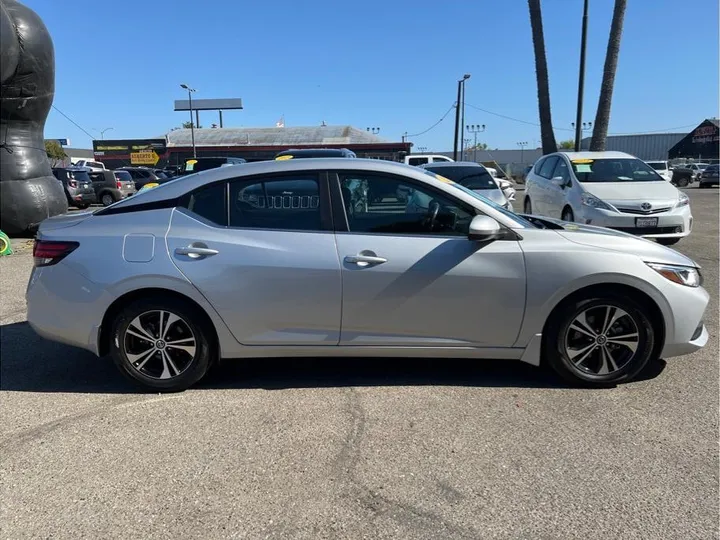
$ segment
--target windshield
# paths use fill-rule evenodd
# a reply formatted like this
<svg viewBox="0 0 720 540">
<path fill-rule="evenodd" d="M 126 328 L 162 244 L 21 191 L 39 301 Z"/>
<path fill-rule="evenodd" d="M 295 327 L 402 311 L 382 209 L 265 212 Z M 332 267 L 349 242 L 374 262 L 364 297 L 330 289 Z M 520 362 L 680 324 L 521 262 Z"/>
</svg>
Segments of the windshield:
<svg viewBox="0 0 720 540">
<path fill-rule="evenodd" d="M 471 190 L 485 190 L 498 189 L 498 185 L 488 171 L 481 167 L 465 166 L 444 166 L 435 168 L 431 167 L 426 167 L 427 170 L 434 172 L 452 180 Z"/>
<path fill-rule="evenodd" d="M 449 185 L 466 193 L 478 200 L 488 205 L 521 226 L 529 228 L 538 228 L 537 226 L 524 218 L 504 208 L 500 205 L 492 201 L 488 198 L 477 192 L 432 171 L 425 169 L 426 174 L 430 175 L 437 180 Z"/>
<path fill-rule="evenodd" d="M 667 170 L 667 166 L 665 162 L 647 162 L 647 164 L 651 166 L 654 170 L 658 170 L 662 171 Z"/>
<path fill-rule="evenodd" d="M 664 181 L 654 169 L 644 162 L 636 158 L 610 158 L 588 159 L 572 159 L 573 170 L 579 182 L 584 183 L 623 182 Z"/>
</svg>

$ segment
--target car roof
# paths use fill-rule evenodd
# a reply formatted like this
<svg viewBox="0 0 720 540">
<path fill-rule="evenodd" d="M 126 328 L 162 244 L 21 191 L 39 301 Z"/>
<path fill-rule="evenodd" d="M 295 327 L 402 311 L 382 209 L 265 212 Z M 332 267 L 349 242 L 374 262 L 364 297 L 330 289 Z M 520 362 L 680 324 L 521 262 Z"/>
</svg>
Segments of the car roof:
<svg viewBox="0 0 720 540">
<path fill-rule="evenodd" d="M 246 163 L 241 167 L 219 167 L 175 178 L 149 191 L 141 197 L 136 196 L 121 201 L 112 206 L 131 207 L 137 205 L 174 199 L 208 183 L 257 175 L 278 173 L 329 170 L 347 170 L 375 172 L 381 174 L 397 174 L 428 182 L 444 190 L 453 189 L 431 176 L 421 168 L 402 163 L 371 159 L 331 158 L 311 158 L 295 160 L 272 160 Z"/>
<path fill-rule="evenodd" d="M 485 169 L 485 166 L 479 163 L 470 161 L 454 161 L 452 162 L 440 161 L 438 162 L 428 163 L 420 165 L 419 167 L 427 169 L 433 168 L 437 168 L 458 167 L 458 166 L 465 167 L 479 167 Z"/>
<path fill-rule="evenodd" d="M 555 153 L 565 155 L 569 160 L 584 159 L 616 159 L 620 158 L 629 159 L 638 159 L 634 156 L 623 152 L 611 151 L 596 152 L 592 151 L 583 151 L 579 152 L 559 152 Z"/>
</svg>

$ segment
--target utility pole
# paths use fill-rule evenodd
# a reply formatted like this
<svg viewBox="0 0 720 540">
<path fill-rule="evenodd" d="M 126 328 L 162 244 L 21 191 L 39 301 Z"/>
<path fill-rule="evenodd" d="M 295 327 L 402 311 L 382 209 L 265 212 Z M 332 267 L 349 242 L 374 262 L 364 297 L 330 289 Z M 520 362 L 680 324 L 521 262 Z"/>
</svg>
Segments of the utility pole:
<svg viewBox="0 0 720 540">
<path fill-rule="evenodd" d="M 587 35 L 588 13 L 588 6 L 589 0 L 584 0 L 582 26 L 579 73 L 577 110 L 575 128 L 575 151 L 579 152 L 581 148 L 581 136 L 583 99 L 584 87 L 585 63 Z"/>
<path fill-rule="evenodd" d="M 461 105 L 463 109 L 463 119 L 464 117 L 464 84 L 466 80 L 470 78 L 471 74 L 465 74 L 458 82 L 457 102 L 456 107 L 455 130 L 453 153 L 453 159 L 457 162 L 458 146 L 459 138 L 462 130 L 461 117 Z"/>
</svg>

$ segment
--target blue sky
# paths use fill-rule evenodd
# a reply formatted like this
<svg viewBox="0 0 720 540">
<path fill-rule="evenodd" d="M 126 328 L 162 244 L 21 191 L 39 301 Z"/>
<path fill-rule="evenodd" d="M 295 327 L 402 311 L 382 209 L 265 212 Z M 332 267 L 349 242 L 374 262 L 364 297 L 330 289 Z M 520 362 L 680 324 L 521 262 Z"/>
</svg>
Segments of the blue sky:
<svg viewBox="0 0 720 540">
<path fill-rule="evenodd" d="M 494 148 L 515 148 L 519 140 L 539 145 L 539 128 L 480 111 L 472 106 L 527 122 L 537 123 L 536 83 L 527 2 L 523 0 L 451 0 L 440 3 L 400 1 L 335 2 L 327 0 L 251 2 L 232 0 L 166 0 L 113 2 L 92 0 L 23 0 L 41 15 L 54 39 L 56 56 L 56 89 L 54 105 L 92 134 L 111 126 L 104 138 L 131 138 L 157 136 L 187 120 L 187 113 L 173 112 L 173 100 L 187 97 L 178 85 L 184 82 L 198 89 L 197 98 L 241 97 L 245 110 L 224 113 L 224 126 L 271 127 L 283 114 L 287 126 L 347 124 L 361 128 L 380 127 L 380 137 L 399 141 L 403 133 L 418 134 L 439 120 L 456 99 L 456 81 L 464 73 L 473 74 L 466 87 L 466 123 L 487 124 L 479 139 Z M 707 116 L 718 116 L 718 0 L 629 0 L 610 125 L 611 133 L 688 130 Z M 575 118 L 582 0 L 542 0 L 554 122 L 559 140 L 572 138 L 570 124 Z M 612 0 L 590 0 L 585 106 L 585 121 L 594 119 L 613 4 Z M 70 138 L 73 147 L 91 148 L 91 139 L 53 109 L 46 124 L 46 138 Z M 452 149 L 453 111 L 434 129 L 409 141 L 436 151 Z M 217 121 L 215 112 L 200 113 L 203 126 Z"/>
</svg>

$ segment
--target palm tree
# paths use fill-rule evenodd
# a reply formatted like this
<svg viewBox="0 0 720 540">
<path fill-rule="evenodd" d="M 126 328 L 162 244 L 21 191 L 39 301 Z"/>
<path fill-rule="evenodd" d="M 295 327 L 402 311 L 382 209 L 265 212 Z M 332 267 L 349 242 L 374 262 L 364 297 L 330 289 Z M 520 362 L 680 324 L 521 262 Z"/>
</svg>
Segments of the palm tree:
<svg viewBox="0 0 720 540">
<path fill-rule="evenodd" d="M 627 0 L 615 0 L 614 9 L 606 54 L 604 69 L 598 104 L 591 142 L 589 147 L 590 151 L 605 151 L 610 116 L 613 90 L 618 60 Z"/>
<path fill-rule="evenodd" d="M 557 145 L 552 125 L 550 101 L 548 72 L 543 30 L 540 0 L 528 0 L 530 18 L 534 51 L 537 83 L 539 115 L 541 132 L 541 136 L 543 155 L 557 151 Z"/>
</svg>

